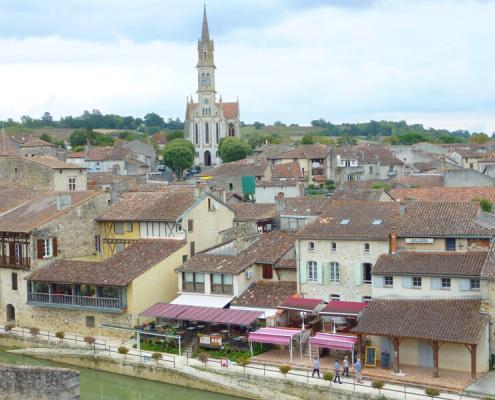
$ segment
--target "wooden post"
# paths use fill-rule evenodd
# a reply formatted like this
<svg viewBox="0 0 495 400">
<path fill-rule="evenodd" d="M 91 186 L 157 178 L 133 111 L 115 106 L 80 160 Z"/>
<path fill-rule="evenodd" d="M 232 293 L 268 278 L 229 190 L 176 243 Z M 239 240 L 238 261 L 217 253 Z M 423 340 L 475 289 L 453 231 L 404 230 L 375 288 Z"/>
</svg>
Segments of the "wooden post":
<svg viewBox="0 0 495 400">
<path fill-rule="evenodd" d="M 476 379 L 477 371 L 476 372 L 477 356 L 477 344 L 472 344 L 469 349 L 471 354 L 471 376 L 473 381 L 477 380 Z"/>
<path fill-rule="evenodd" d="M 362 364 L 364 365 L 364 359 L 365 355 L 363 351 L 362 350 L 365 342 L 365 338 L 366 336 L 362 334 L 357 334 L 357 358 L 360 359 Z"/>
<path fill-rule="evenodd" d="M 392 340 L 394 351 L 394 373 L 399 373 L 400 371 L 400 360 L 399 353 L 400 339 L 398 338 L 392 338 Z"/>
<path fill-rule="evenodd" d="M 432 341 L 434 342 L 430 342 L 433 352 L 433 375 L 434 379 L 439 377 L 439 361 L 438 363 L 439 357 L 439 345 L 438 341 Z"/>
</svg>

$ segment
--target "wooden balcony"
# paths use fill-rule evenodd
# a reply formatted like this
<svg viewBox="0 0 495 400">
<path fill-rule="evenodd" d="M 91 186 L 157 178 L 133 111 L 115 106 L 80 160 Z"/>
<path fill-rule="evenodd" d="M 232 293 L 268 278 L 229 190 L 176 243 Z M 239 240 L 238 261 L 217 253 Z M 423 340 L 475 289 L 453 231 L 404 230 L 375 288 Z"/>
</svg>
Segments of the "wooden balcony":
<svg viewBox="0 0 495 400">
<path fill-rule="evenodd" d="M 4 267 L 20 269 L 29 269 L 30 265 L 30 258 L 28 257 L 23 257 L 11 256 L 1 255 L 0 258 L 0 267 Z"/>
<path fill-rule="evenodd" d="M 120 298 L 94 297 L 71 295 L 58 294 L 40 293 L 28 293 L 28 304 L 38 306 L 42 306 L 60 308 L 88 309 L 97 311 L 116 312 L 123 312 L 124 307 Z"/>
</svg>

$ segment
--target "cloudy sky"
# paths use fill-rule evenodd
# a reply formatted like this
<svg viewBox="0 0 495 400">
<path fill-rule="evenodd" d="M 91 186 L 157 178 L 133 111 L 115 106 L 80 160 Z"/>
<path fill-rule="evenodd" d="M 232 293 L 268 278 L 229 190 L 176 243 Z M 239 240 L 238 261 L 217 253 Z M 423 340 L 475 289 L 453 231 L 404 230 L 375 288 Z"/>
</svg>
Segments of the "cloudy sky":
<svg viewBox="0 0 495 400">
<path fill-rule="evenodd" d="M 211 36 L 215 39 L 218 90 L 225 101 L 240 98 L 242 120 L 272 122 L 276 120 L 307 125 L 312 119 L 323 118 L 336 123 L 388 119 L 422 123 L 426 126 L 491 131 L 495 130 L 495 0 L 208 0 L 207 5 Z M 197 0 L 2 0 L 0 15 L 0 118 L 19 118 L 23 115 L 40 116 L 46 110 L 56 117 L 81 114 L 83 110 L 96 108 L 103 112 L 139 116 L 154 111 L 166 117 L 183 117 L 186 97 L 196 91 L 196 41 L 200 33 L 203 1 Z"/>
</svg>

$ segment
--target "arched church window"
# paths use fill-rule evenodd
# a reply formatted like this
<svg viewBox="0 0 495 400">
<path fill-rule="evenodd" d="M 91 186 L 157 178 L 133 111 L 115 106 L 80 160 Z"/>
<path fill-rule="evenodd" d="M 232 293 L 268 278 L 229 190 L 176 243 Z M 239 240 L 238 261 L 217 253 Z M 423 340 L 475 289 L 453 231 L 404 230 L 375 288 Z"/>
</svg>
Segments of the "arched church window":
<svg viewBox="0 0 495 400">
<path fill-rule="evenodd" d="M 205 143 L 208 144 L 209 142 L 209 124 L 207 123 L 205 123 Z"/>
<path fill-rule="evenodd" d="M 207 73 L 206 76 L 206 85 L 210 85 L 210 73 Z"/>
<path fill-rule="evenodd" d="M 235 136 L 235 128 L 233 123 L 231 122 L 228 127 L 229 132 L 229 136 Z"/>
<path fill-rule="evenodd" d="M 199 124 L 195 123 L 195 144 L 198 144 L 199 142 L 199 134 L 198 125 Z"/>
<path fill-rule="evenodd" d="M 205 61 L 207 58 L 207 51 L 203 51 L 203 56 Z"/>
<path fill-rule="evenodd" d="M 206 80 L 206 78 L 205 73 L 202 73 L 201 76 L 201 83 L 204 84 L 205 84 Z"/>
</svg>

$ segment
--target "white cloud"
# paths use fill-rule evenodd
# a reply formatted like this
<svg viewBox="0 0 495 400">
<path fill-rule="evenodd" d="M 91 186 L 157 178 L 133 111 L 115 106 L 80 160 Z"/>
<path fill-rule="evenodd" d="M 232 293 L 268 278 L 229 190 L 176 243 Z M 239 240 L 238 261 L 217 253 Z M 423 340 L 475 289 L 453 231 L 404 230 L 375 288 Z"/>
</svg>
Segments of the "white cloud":
<svg viewBox="0 0 495 400">
<path fill-rule="evenodd" d="M 384 118 L 405 119 L 429 126 L 491 131 L 495 126 L 495 69 L 495 54 L 492 50 L 495 37 L 491 19 L 495 12 L 495 2 L 440 1 L 384 1 L 373 7 L 358 9 L 351 8 L 321 7 L 289 14 L 270 26 L 233 31 L 223 36 L 215 36 L 215 25 L 209 25 L 216 44 L 217 86 L 225 101 L 240 97 L 242 118 L 247 121 L 259 120 L 269 122 L 276 120 L 304 123 L 322 117 L 337 122 Z M 196 43 L 161 41 L 140 43 L 129 40 L 120 32 L 114 41 L 100 42 L 52 37 L 0 40 L 1 55 L 0 74 L 2 93 L 0 97 L 0 118 L 26 114 L 37 116 L 48 110 L 57 116 L 78 114 L 85 109 L 99 108 L 102 112 L 138 115 L 154 111 L 166 116 L 184 116 L 185 97 L 195 92 L 196 82 L 195 69 Z M 199 32 L 199 20 L 194 29 Z"/>
</svg>

